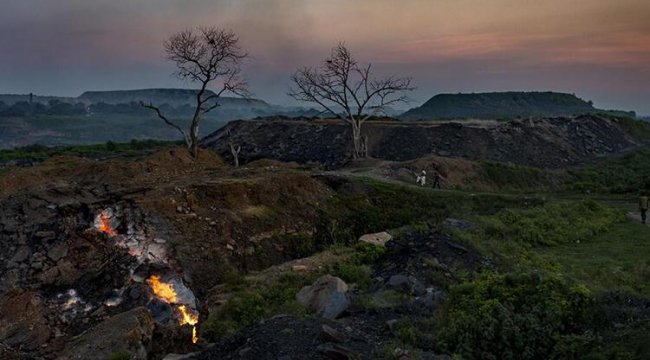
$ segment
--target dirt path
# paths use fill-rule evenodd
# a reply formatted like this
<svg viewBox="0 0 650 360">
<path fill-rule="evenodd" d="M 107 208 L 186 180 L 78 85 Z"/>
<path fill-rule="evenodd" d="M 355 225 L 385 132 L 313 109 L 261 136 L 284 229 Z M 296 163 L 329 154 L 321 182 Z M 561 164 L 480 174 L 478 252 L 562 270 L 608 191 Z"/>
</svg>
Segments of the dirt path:
<svg viewBox="0 0 650 360">
<path fill-rule="evenodd" d="M 634 220 L 638 222 L 641 222 L 641 216 L 639 212 L 629 212 L 626 214 L 628 219 Z M 650 227 L 650 222 L 647 222 L 645 225 L 649 227 Z M 648 214 L 649 215 L 650 217 L 650 214 Z"/>
</svg>

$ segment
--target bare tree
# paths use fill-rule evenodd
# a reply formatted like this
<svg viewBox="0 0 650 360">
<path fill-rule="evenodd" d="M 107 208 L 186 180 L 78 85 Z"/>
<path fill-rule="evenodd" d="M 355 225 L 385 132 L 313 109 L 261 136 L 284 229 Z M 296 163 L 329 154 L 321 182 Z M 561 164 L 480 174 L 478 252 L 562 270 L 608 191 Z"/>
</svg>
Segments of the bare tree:
<svg viewBox="0 0 650 360">
<path fill-rule="evenodd" d="M 291 78 L 293 85 L 288 94 L 296 100 L 318 104 L 324 111 L 330 113 L 351 125 L 354 149 L 353 155 L 354 159 L 366 156 L 361 137 L 362 124 L 371 117 L 383 113 L 389 105 L 408 102 L 404 92 L 413 90 L 410 78 L 389 77 L 377 79 L 373 77 L 370 64 L 362 66 L 354 59 L 344 43 L 339 43 L 332 51 L 330 57 L 319 66 L 315 68 L 305 67 L 295 72 Z"/>
<path fill-rule="evenodd" d="M 228 92 L 244 97 L 249 97 L 247 83 L 240 78 L 242 62 L 247 58 L 248 54 L 239 47 L 239 38 L 231 31 L 213 27 L 200 27 L 196 29 L 183 31 L 175 34 L 164 42 L 164 48 L 168 59 L 174 62 L 178 70 L 176 74 L 179 78 L 198 84 L 199 88 L 196 93 L 196 106 L 188 131 L 172 121 L 161 112 L 160 108 L 150 103 L 141 105 L 154 111 L 161 120 L 181 133 L 192 156 L 198 157 L 199 125 L 204 116 L 219 106 L 218 100 L 222 94 Z M 214 83 L 218 84 L 218 89 L 214 92 L 208 88 Z"/>
<path fill-rule="evenodd" d="M 230 151 L 233 157 L 234 166 L 237 167 L 239 166 L 239 161 L 238 156 L 241 150 L 241 146 L 235 145 L 233 141 L 232 134 L 230 129 L 228 129 L 226 133 L 226 135 L 228 139 L 228 143 Z"/>
</svg>

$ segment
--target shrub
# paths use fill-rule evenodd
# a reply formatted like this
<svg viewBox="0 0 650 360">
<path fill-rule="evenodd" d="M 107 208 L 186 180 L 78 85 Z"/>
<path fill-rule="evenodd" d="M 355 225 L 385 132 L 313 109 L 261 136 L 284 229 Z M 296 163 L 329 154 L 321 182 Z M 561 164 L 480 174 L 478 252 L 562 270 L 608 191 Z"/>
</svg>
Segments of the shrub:
<svg viewBox="0 0 650 360">
<path fill-rule="evenodd" d="M 576 241 L 582 241 L 600 233 L 607 231 L 611 225 L 624 219 L 622 212 L 591 200 L 585 200 L 577 202 L 550 204 L 532 209 L 521 211 L 505 209 L 492 216 L 480 218 L 485 236 L 504 241 L 514 241 L 528 245 L 553 245 Z"/>
<path fill-rule="evenodd" d="M 345 281 L 349 283 L 353 283 L 357 284 L 360 288 L 365 288 L 371 285 L 372 279 L 370 273 L 370 269 L 366 266 L 353 263 L 339 263 L 334 266 L 333 273 L 334 275 L 339 277 Z"/>
<path fill-rule="evenodd" d="M 440 350 L 459 354 L 465 359 L 530 359 L 573 358 L 572 352 L 584 352 L 589 338 L 584 331 L 583 326 L 591 312 L 593 301 L 589 292 L 584 286 L 571 286 L 560 278 L 551 276 L 544 278 L 536 274 L 523 273 L 508 275 L 487 274 L 474 282 L 452 286 L 446 306 L 447 311 L 443 319 L 443 325 L 437 333 Z"/>
<path fill-rule="evenodd" d="M 288 314 L 304 314 L 305 310 L 296 300 L 295 296 L 302 287 L 309 284 L 313 281 L 313 277 L 294 274 L 289 274 L 280 277 L 272 283 L 264 285 L 258 288 L 246 289 L 235 292 L 225 305 L 215 312 L 210 314 L 207 319 L 201 326 L 202 336 L 212 341 L 231 334 L 244 327 L 253 325 L 262 320 L 281 313 Z"/>
</svg>

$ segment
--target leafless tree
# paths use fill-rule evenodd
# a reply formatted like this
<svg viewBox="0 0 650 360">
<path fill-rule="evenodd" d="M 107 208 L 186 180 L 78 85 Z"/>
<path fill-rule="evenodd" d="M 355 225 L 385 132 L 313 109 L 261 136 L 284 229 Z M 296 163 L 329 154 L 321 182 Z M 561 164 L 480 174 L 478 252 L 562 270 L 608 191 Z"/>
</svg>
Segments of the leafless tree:
<svg viewBox="0 0 650 360">
<path fill-rule="evenodd" d="M 161 112 L 160 108 L 150 103 L 141 105 L 154 111 L 161 120 L 181 133 L 192 156 L 198 157 L 199 125 L 204 116 L 219 106 L 218 100 L 221 95 L 227 92 L 247 98 L 250 96 L 246 82 L 240 78 L 242 62 L 247 58 L 248 54 L 239 47 L 239 39 L 232 31 L 213 27 L 200 27 L 196 29 L 182 31 L 173 35 L 164 42 L 164 49 L 168 59 L 174 62 L 178 70 L 176 74 L 179 78 L 198 84 L 199 88 L 196 93 L 195 110 L 188 131 L 172 121 Z M 218 88 L 214 92 L 208 88 L 213 84 L 217 84 Z"/>
<path fill-rule="evenodd" d="M 239 161 L 238 156 L 241 150 L 241 146 L 235 145 L 233 141 L 232 134 L 230 129 L 228 129 L 226 135 L 228 139 L 228 143 L 230 151 L 233 157 L 234 166 L 237 167 L 239 166 Z"/>
<path fill-rule="evenodd" d="M 413 90 L 410 78 L 401 78 L 392 76 L 384 78 L 375 78 L 372 73 L 371 64 L 362 66 L 354 59 L 344 43 L 339 43 L 332 51 L 330 57 L 319 66 L 314 68 L 308 67 L 300 69 L 293 74 L 291 79 L 293 84 L 288 94 L 296 100 L 318 104 L 324 111 L 330 113 L 351 125 L 354 149 L 353 155 L 354 159 L 366 156 L 361 136 L 362 124 L 372 116 L 382 114 L 389 105 L 409 102 L 404 92 Z"/>
</svg>

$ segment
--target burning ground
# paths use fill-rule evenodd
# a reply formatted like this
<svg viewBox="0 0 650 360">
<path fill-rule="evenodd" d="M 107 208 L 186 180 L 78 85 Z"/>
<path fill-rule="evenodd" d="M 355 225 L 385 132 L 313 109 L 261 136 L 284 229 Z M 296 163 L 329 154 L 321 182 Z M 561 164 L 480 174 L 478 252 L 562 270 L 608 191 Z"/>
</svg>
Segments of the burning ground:
<svg viewBox="0 0 650 360">
<path fill-rule="evenodd" d="M 57 159 L 36 168 L 20 169 L 3 177 L 0 222 L 0 255 L 2 259 L 0 336 L 8 354 L 39 358 L 55 358 L 61 353 L 70 358 L 85 358 L 83 354 L 146 349 L 147 357 L 160 357 L 171 350 L 186 351 L 198 341 L 197 326 L 202 306 L 201 297 L 231 272 L 258 269 L 293 257 L 292 250 L 275 238 L 313 234 L 316 204 L 331 194 L 328 188 L 307 175 L 276 167 L 252 167 L 239 171 L 224 166 L 218 157 L 206 152 L 196 163 L 185 158 L 182 151 L 173 149 L 137 160 L 118 160 L 99 163 L 75 158 Z M 146 309 L 137 313 L 141 322 L 114 325 L 125 326 L 123 332 L 136 334 L 118 347 L 79 345 L 70 339 L 80 336 L 92 339 L 93 329 L 103 329 L 121 313 Z M 111 343 L 106 337 L 92 341 Z"/>
</svg>

